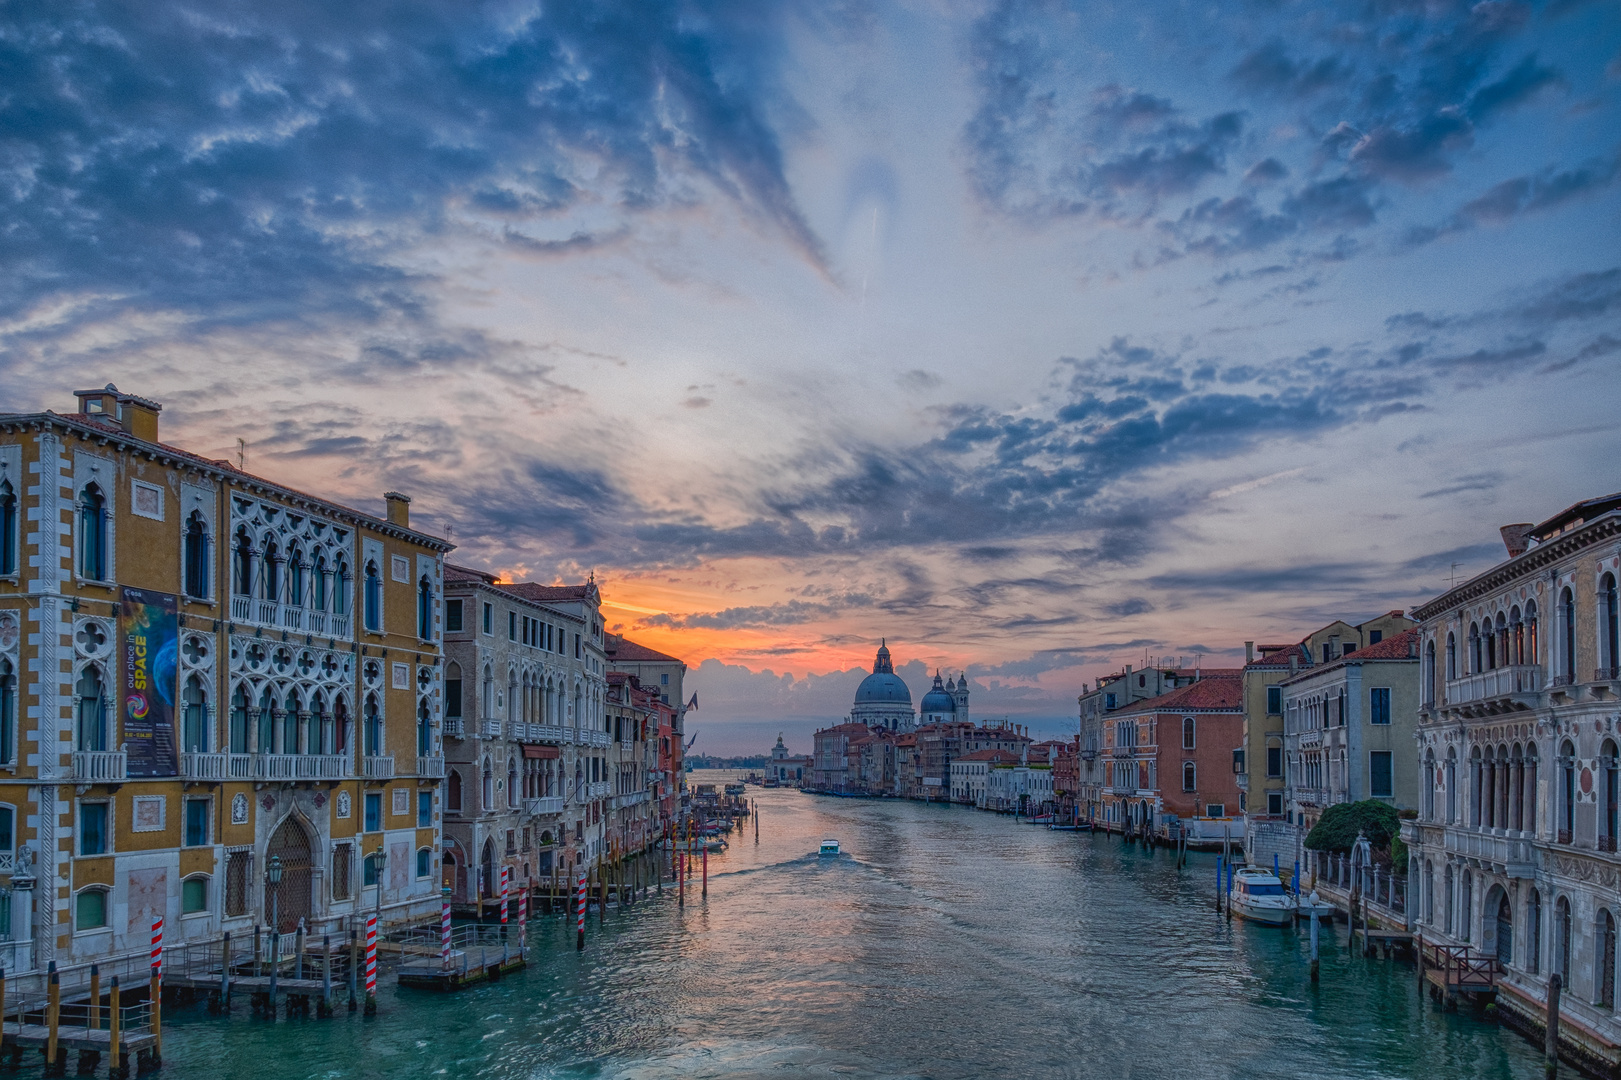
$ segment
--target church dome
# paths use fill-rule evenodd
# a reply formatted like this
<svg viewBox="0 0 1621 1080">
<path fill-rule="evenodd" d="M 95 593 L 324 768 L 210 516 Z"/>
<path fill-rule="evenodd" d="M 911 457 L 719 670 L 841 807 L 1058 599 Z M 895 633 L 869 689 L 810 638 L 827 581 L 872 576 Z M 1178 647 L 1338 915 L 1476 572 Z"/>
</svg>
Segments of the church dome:
<svg viewBox="0 0 1621 1080">
<path fill-rule="evenodd" d="M 910 690 L 902 679 L 891 672 L 876 672 L 867 676 L 858 687 L 855 697 L 855 704 L 872 703 L 899 703 L 911 706 Z"/>
<path fill-rule="evenodd" d="M 937 672 L 932 689 L 924 696 L 921 706 L 921 712 L 926 714 L 951 713 L 955 711 L 955 699 L 943 688 L 941 675 Z"/>
</svg>

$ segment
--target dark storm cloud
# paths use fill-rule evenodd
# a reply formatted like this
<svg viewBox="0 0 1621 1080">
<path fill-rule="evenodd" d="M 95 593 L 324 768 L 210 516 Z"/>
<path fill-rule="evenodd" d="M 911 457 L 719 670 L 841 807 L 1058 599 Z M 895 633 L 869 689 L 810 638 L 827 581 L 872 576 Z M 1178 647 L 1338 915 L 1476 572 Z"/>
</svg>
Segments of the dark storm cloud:
<svg viewBox="0 0 1621 1080">
<path fill-rule="evenodd" d="M 519 225 L 592 199 L 624 216 L 666 202 L 672 176 L 698 177 L 773 225 L 818 266 L 822 250 L 788 191 L 779 140 L 761 111 L 778 95 L 771 72 L 774 17 L 768 8 L 743 14 L 725 3 L 560 4 L 517 17 L 506 5 L 427 4 L 390 8 L 385 19 L 345 5 L 223 3 L 200 12 L 176 5 L 79 2 L 12 4 L 0 11 L 0 218 L 0 248 L 9 271 L 0 287 L 0 311 L 13 312 L 55 292 L 113 292 L 135 303 L 242 317 L 329 312 L 360 320 L 417 309 L 415 281 L 386 264 L 395 247 L 443 230 L 458 206 L 503 220 L 509 242 L 540 253 L 561 254 L 599 244 L 615 233 L 536 241 Z"/>
</svg>

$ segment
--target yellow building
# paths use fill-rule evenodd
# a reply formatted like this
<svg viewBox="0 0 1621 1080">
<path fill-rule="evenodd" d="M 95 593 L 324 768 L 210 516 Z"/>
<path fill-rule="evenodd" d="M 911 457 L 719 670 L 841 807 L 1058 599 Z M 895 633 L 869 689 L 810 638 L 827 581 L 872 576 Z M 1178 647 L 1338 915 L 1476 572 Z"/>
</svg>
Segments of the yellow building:
<svg viewBox="0 0 1621 1080">
<path fill-rule="evenodd" d="M 342 933 L 348 917 L 382 907 L 385 922 L 428 913 L 437 907 L 441 777 L 439 599 L 446 542 L 410 529 L 407 497 L 389 492 L 385 517 L 371 516 L 160 442 L 158 404 L 108 387 L 79 393 L 77 412 L 0 415 L 0 889 L 0 962 L 9 974 L 143 950 L 160 914 L 170 943 L 245 932 L 277 915 L 281 929 Z M 281 869 L 279 886 L 266 882 L 272 861 Z"/>
</svg>

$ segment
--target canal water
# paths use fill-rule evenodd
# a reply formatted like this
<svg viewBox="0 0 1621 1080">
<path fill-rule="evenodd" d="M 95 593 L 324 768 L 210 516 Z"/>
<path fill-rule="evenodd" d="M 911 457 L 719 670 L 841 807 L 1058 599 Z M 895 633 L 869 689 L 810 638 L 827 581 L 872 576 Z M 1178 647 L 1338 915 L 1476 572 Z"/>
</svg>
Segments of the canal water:
<svg viewBox="0 0 1621 1080">
<path fill-rule="evenodd" d="M 498 984 L 445 996 L 385 986 L 376 1019 L 252 1021 L 244 1001 L 227 1024 L 199 1007 L 166 1011 L 164 1078 L 494 1077 L 498 1078 L 891 1077 L 1373 1078 L 1482 1079 L 1540 1076 L 1540 1062 L 1521 1037 L 1468 1015 L 1439 1013 L 1422 1000 L 1411 967 L 1348 955 L 1342 928 L 1323 937 L 1320 984 L 1308 981 L 1306 933 L 1227 922 L 1213 911 L 1214 859 L 1197 855 L 1179 872 L 1168 855 L 963 809 L 750 789 L 762 808 L 758 845 L 751 824 L 711 863 L 708 900 L 691 891 L 681 911 L 672 890 L 623 914 L 610 910 L 605 929 L 591 916 L 583 955 L 561 916 L 535 919 L 529 969 Z M 823 837 L 837 837 L 845 854 L 822 860 L 814 854 Z"/>
</svg>

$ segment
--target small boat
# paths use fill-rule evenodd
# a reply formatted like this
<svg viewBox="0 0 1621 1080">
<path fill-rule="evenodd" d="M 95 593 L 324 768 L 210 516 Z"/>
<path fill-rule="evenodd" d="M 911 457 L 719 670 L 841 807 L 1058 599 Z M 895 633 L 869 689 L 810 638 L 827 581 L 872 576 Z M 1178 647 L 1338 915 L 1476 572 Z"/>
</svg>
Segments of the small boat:
<svg viewBox="0 0 1621 1080">
<path fill-rule="evenodd" d="M 1296 905 L 1296 913 L 1300 919 L 1309 919 L 1314 912 L 1320 920 L 1332 921 L 1337 913 L 1337 907 L 1321 899 L 1315 890 L 1306 897 L 1298 899 Z"/>
<path fill-rule="evenodd" d="M 838 840 L 829 838 L 822 841 L 819 850 L 819 857 L 837 857 L 840 853 L 840 848 Z"/>
<path fill-rule="evenodd" d="M 1233 908 L 1241 917 L 1268 925 L 1285 925 L 1295 917 L 1295 899 L 1288 894 L 1279 878 L 1268 871 L 1255 868 L 1243 868 L 1236 871 L 1231 901 Z"/>
<path fill-rule="evenodd" d="M 726 841 L 718 837 L 715 837 L 705 840 L 705 850 L 718 853 L 725 851 L 728 845 Z"/>
</svg>

